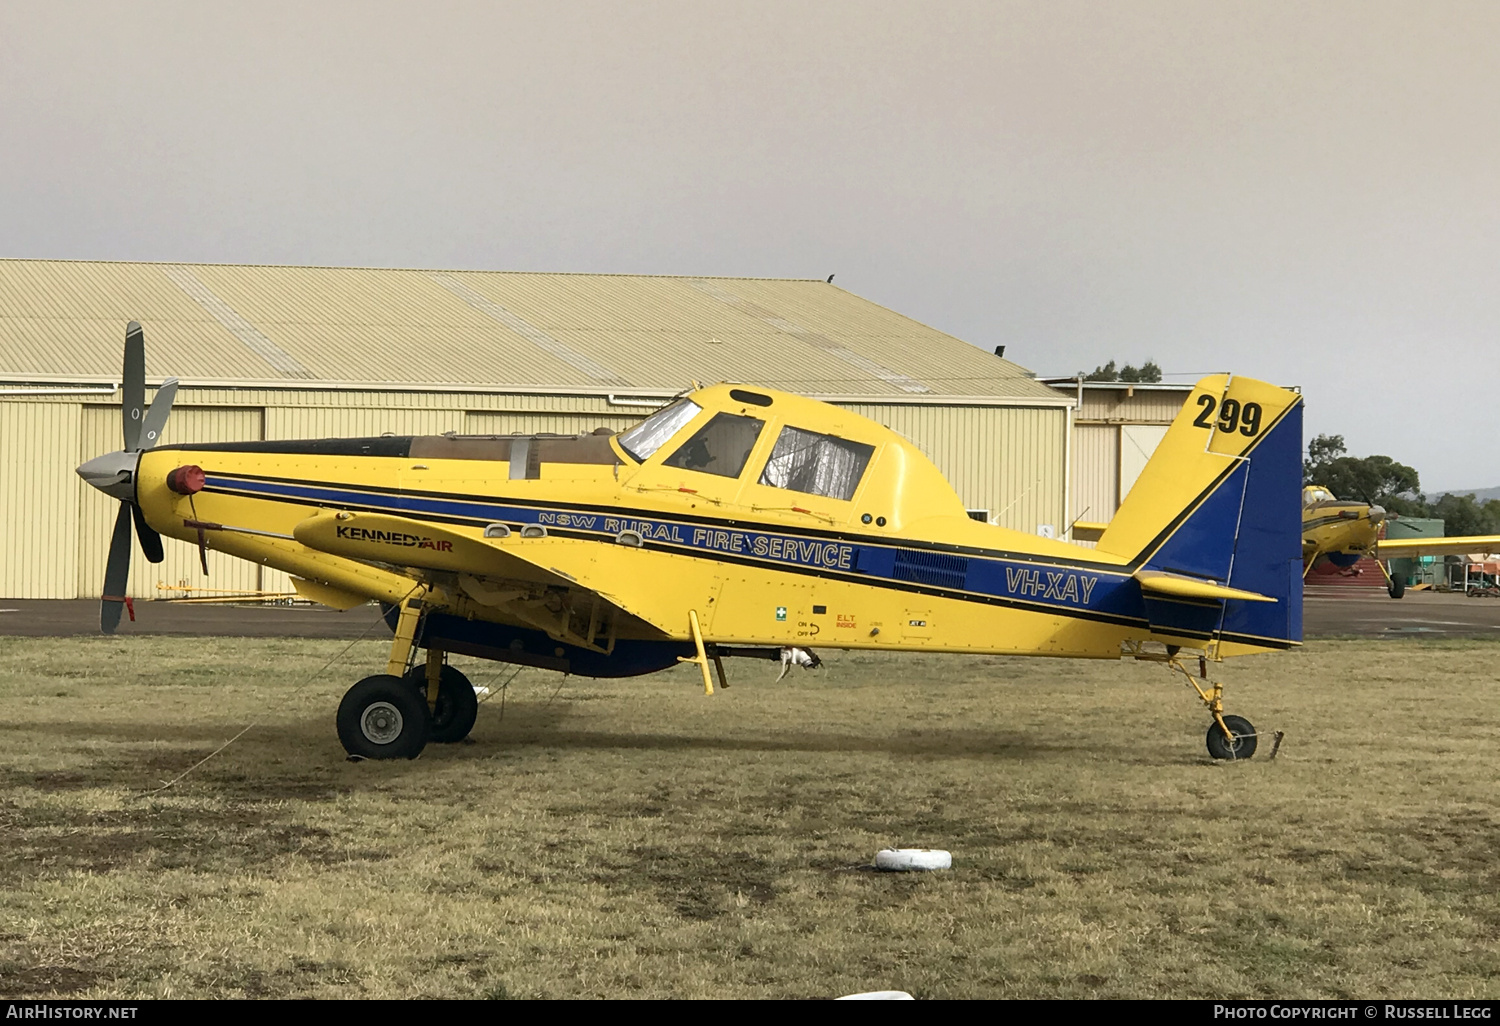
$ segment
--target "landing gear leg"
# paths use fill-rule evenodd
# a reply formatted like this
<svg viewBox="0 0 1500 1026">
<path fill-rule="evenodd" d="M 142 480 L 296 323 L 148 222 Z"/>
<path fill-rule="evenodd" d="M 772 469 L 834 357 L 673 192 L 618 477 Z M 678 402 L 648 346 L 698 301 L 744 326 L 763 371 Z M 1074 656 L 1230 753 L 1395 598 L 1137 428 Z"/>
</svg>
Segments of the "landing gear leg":
<svg viewBox="0 0 1500 1026">
<path fill-rule="evenodd" d="M 1403 597 L 1407 582 L 1404 578 L 1399 580 L 1392 575 L 1386 563 L 1376 560 L 1377 563 L 1386 579 L 1389 596 L 1394 599 L 1399 599 Z"/>
<path fill-rule="evenodd" d="M 1258 734 L 1250 721 L 1242 717 L 1224 714 L 1222 698 L 1223 686 L 1222 682 L 1208 680 L 1206 657 L 1200 657 L 1196 676 L 1184 666 L 1174 655 L 1168 661 L 1169 667 L 1181 674 L 1209 710 L 1214 720 L 1207 731 L 1206 744 L 1210 756 L 1217 760 L 1238 760 L 1251 758 L 1257 749 Z M 1284 734 L 1277 730 L 1271 755 L 1274 759 Z"/>
<path fill-rule="evenodd" d="M 472 730 L 477 717 L 478 699 L 470 679 L 455 667 L 444 663 L 444 652 L 434 644 L 428 648 L 425 665 L 416 667 L 407 673 L 405 680 L 416 693 L 425 697 L 431 716 L 430 743 L 452 743 L 464 740 Z"/>
<path fill-rule="evenodd" d="M 427 650 L 423 678 L 425 689 L 425 696 L 429 709 L 435 711 L 439 701 L 441 673 L 443 666 L 443 651 L 437 647 L 430 645 Z"/>
<path fill-rule="evenodd" d="M 420 595 L 416 595 L 403 602 L 400 607 L 391 652 L 386 671 L 387 675 L 399 677 L 405 672 L 410 657 L 423 604 Z"/>
<path fill-rule="evenodd" d="M 428 742 L 432 723 L 432 713 L 422 693 L 401 678 L 412 650 L 422 604 L 419 596 L 402 603 L 386 673 L 365 678 L 354 685 L 341 701 L 336 720 L 337 732 L 344 747 L 351 757 L 370 759 L 416 758 Z"/>
</svg>

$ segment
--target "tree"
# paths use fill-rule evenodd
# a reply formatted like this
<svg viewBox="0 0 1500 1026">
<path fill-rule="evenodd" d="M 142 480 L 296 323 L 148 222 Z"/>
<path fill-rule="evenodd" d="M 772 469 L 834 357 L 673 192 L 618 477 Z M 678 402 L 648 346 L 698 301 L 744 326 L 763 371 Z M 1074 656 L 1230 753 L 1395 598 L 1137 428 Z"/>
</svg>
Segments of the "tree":
<svg viewBox="0 0 1500 1026">
<path fill-rule="evenodd" d="M 1427 506 L 1421 497 L 1418 471 L 1383 455 L 1360 458 L 1348 456 L 1342 435 L 1319 435 L 1308 444 L 1308 456 L 1304 463 L 1304 484 L 1322 485 L 1339 497 L 1379 505 L 1400 515 L 1427 516 Z"/>
<path fill-rule="evenodd" d="M 1127 364 L 1120 370 L 1120 380 L 1124 382 L 1147 383 L 1160 383 L 1162 376 L 1161 368 L 1152 360 L 1148 359 L 1138 368 Z"/>
<path fill-rule="evenodd" d="M 1383 455 L 1357 458 L 1348 455 L 1342 435 L 1319 435 L 1310 441 L 1304 467 L 1304 484 L 1325 486 L 1336 496 L 1380 505 L 1399 516 L 1436 518 L 1444 521 L 1444 533 L 1448 536 L 1485 535 L 1500 534 L 1500 500 L 1477 501 L 1474 495 L 1443 494 L 1434 502 L 1426 502 L 1420 494 L 1418 472 Z"/>
<path fill-rule="evenodd" d="M 1452 536 L 1500 534 L 1500 500 L 1489 500 L 1482 503 L 1478 502 L 1473 494 L 1457 495 L 1444 493 L 1435 503 L 1428 505 L 1426 515 L 1444 520 L 1444 535 Z"/>
<path fill-rule="evenodd" d="M 1319 472 L 1319 468 L 1347 452 L 1343 437 L 1339 435 L 1318 435 L 1308 445 L 1308 456 L 1304 463 L 1304 484 L 1317 484 L 1322 482 L 1315 480 Z"/>
<path fill-rule="evenodd" d="M 1161 369 L 1153 360 L 1148 359 L 1138 368 L 1128 364 L 1119 369 L 1113 359 L 1101 366 L 1097 366 L 1093 372 L 1080 375 L 1084 381 L 1099 382 L 1160 383 L 1162 376 Z"/>
</svg>

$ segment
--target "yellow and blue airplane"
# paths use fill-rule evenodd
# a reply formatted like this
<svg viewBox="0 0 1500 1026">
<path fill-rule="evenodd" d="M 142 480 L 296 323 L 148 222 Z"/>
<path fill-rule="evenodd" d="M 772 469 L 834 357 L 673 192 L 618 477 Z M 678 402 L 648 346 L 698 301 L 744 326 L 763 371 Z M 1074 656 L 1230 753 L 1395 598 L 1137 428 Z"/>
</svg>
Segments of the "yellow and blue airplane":
<svg viewBox="0 0 1500 1026">
<path fill-rule="evenodd" d="M 176 390 L 166 381 L 146 410 L 142 331 L 134 321 L 126 331 L 123 450 L 92 459 L 77 470 L 86 481 L 121 501 L 106 569 L 101 627 L 112 632 L 122 616 L 132 529 L 150 559 L 161 559 L 161 534 L 286 571 L 304 597 L 338 608 L 382 602 L 395 635 L 386 667 L 352 685 L 337 710 L 337 734 L 352 757 L 415 757 L 429 741 L 460 741 L 476 722 L 474 689 L 444 657 L 456 653 L 594 677 L 628 677 L 693 662 L 709 695 L 726 656 L 779 657 L 786 649 L 824 648 L 1157 660 L 1182 676 L 1211 713 L 1206 745 L 1214 758 L 1248 758 L 1258 735 L 1247 719 L 1223 713 L 1222 684 L 1209 681 L 1208 662 L 1295 646 L 1301 640 L 1301 398 L 1292 391 L 1229 374 L 1203 378 L 1094 549 L 974 521 L 942 474 L 915 446 L 884 426 L 830 404 L 744 384 L 696 389 L 619 435 L 393 437 L 156 446 Z"/>
<path fill-rule="evenodd" d="M 1383 525 L 1392 517 L 1381 505 L 1338 499 L 1325 486 L 1311 485 L 1303 488 L 1303 543 L 1304 575 L 1318 565 L 1327 562 L 1342 568 L 1352 567 L 1366 556 L 1373 559 L 1385 577 L 1389 596 L 1398 599 L 1404 596 L 1406 580 L 1392 576 L 1387 563 L 1391 559 L 1453 554 L 1488 553 L 1500 550 L 1500 535 L 1478 536 L 1417 537 L 1401 539 L 1381 538 Z"/>
</svg>

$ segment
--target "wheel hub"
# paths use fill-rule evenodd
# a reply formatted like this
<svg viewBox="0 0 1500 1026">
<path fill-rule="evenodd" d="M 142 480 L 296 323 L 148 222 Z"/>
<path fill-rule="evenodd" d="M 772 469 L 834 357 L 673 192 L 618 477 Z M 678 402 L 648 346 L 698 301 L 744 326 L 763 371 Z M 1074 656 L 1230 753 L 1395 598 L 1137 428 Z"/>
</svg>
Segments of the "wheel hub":
<svg viewBox="0 0 1500 1026">
<path fill-rule="evenodd" d="M 384 701 L 374 703 L 367 707 L 361 716 L 360 723 L 361 731 L 365 738 L 374 744 L 390 744 L 400 736 L 404 725 L 402 714 L 393 704 Z"/>
</svg>

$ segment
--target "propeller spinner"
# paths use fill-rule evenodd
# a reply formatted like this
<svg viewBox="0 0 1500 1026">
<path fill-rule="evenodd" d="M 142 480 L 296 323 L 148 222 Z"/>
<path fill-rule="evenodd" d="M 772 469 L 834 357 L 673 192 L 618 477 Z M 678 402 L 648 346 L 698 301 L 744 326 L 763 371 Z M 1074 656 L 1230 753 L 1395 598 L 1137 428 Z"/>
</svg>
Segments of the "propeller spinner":
<svg viewBox="0 0 1500 1026">
<path fill-rule="evenodd" d="M 146 558 L 156 564 L 164 558 L 161 535 L 149 525 L 136 501 L 135 476 L 141 450 L 153 447 L 160 438 L 178 387 L 178 378 L 167 379 L 158 390 L 148 410 L 145 406 L 144 330 L 133 320 L 127 327 L 122 378 L 122 406 L 123 450 L 93 458 L 77 468 L 77 473 L 90 485 L 120 501 L 121 507 L 115 521 L 106 565 L 101 607 L 101 630 L 110 634 L 116 630 L 126 603 L 132 527 Z"/>
</svg>

